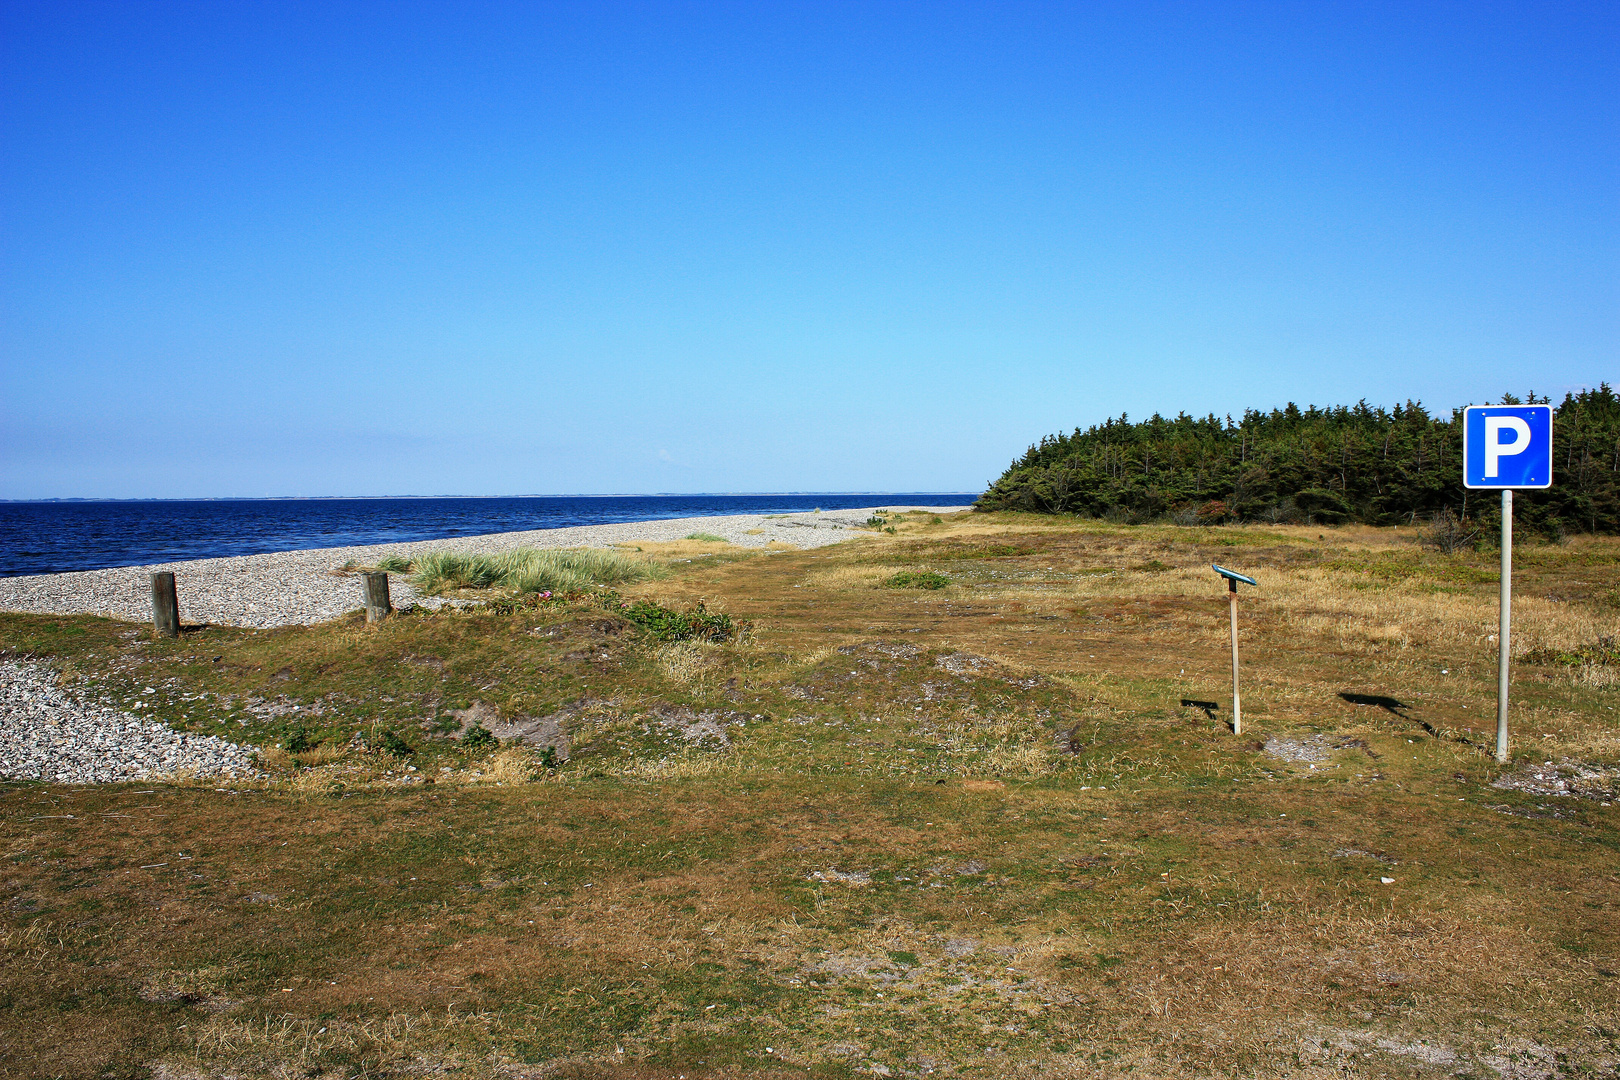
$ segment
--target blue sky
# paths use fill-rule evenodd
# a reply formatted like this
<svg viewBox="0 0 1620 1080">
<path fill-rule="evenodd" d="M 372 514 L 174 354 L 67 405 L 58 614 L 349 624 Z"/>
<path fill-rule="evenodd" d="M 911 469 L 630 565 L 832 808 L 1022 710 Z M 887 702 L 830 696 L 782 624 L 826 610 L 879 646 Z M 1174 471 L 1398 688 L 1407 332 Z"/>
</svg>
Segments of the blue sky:
<svg viewBox="0 0 1620 1080">
<path fill-rule="evenodd" d="M 1612 4 L 684 4 L 2 3 L 0 21 L 0 498 L 279 495 L 979 489 L 1041 435 L 1115 415 L 1419 399 L 1434 408 L 1617 381 L 1620 334 L 1620 9 Z"/>
</svg>

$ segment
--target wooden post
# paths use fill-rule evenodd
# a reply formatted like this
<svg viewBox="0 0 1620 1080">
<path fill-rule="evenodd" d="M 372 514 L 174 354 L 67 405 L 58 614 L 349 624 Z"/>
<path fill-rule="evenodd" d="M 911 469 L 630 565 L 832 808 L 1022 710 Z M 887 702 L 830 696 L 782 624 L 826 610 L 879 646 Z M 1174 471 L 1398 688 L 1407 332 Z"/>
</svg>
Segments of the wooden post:
<svg viewBox="0 0 1620 1080">
<path fill-rule="evenodd" d="M 365 613 L 367 623 L 375 623 L 387 617 L 392 612 L 389 590 L 388 574 L 384 572 L 363 572 Z"/>
<path fill-rule="evenodd" d="M 175 576 L 172 572 L 156 572 L 151 575 L 151 590 L 154 628 L 158 637 L 178 638 L 180 628 Z"/>
<path fill-rule="evenodd" d="M 1239 680 L 1238 613 L 1238 592 L 1236 580 L 1228 579 L 1231 635 L 1232 661 L 1233 715 L 1233 733 L 1240 736 L 1242 725 Z"/>
</svg>

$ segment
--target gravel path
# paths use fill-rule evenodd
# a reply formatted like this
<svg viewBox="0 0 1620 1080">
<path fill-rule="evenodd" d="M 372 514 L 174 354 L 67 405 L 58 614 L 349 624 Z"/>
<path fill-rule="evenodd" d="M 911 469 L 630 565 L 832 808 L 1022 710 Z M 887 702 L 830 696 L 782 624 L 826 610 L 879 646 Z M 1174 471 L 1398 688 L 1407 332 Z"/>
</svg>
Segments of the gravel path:
<svg viewBox="0 0 1620 1080">
<path fill-rule="evenodd" d="M 213 736 L 204 737 L 181 732 L 84 699 L 63 688 L 55 672 L 42 663 L 0 660 L 0 777 L 67 783 L 93 783 L 189 776 L 257 777 L 249 751 Z"/>
<path fill-rule="evenodd" d="M 138 622 L 150 621 L 150 573 L 163 569 L 175 572 L 182 622 L 262 627 L 315 623 L 335 618 L 361 606 L 359 579 L 331 572 L 347 562 L 368 566 L 389 555 L 411 557 L 433 549 L 492 553 L 521 547 L 552 548 L 602 546 L 628 542 L 678 540 L 696 531 L 720 536 L 739 546 L 762 547 L 776 541 L 805 549 L 844 541 L 878 509 L 912 509 L 944 514 L 962 511 L 964 507 L 889 507 L 778 515 L 731 515 L 502 533 L 410 543 L 304 550 L 59 574 L 0 578 L 0 610 L 60 614 L 92 613 Z M 392 601 L 397 609 L 435 601 L 420 598 L 401 576 L 391 580 Z"/>
</svg>

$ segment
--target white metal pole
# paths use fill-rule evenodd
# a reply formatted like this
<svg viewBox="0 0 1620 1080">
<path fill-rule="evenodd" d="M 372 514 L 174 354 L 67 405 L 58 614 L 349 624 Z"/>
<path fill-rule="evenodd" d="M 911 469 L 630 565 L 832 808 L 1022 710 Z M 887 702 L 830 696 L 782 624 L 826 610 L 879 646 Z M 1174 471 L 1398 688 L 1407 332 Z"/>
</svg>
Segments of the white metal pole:
<svg viewBox="0 0 1620 1080">
<path fill-rule="evenodd" d="M 1236 580 L 1228 579 L 1229 589 L 1232 659 L 1233 711 L 1233 734 L 1241 735 L 1242 722 L 1239 686 L 1238 616 L 1238 593 Z"/>
<path fill-rule="evenodd" d="M 1500 763 L 1508 762 L 1508 718 L 1511 621 L 1512 520 L 1513 512 L 1512 490 L 1506 488 L 1502 489 L 1499 639 L 1498 696 L 1496 746 L 1496 760 Z"/>
</svg>

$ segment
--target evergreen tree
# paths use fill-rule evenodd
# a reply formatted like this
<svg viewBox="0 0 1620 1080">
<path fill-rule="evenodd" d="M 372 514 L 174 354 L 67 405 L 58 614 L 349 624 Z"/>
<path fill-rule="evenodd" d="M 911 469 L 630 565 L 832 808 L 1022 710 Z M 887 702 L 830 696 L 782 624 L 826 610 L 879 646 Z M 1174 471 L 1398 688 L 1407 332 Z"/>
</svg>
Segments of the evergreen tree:
<svg viewBox="0 0 1620 1080">
<path fill-rule="evenodd" d="M 975 509 L 1079 514 L 1120 520 L 1361 522 L 1373 524 L 1409 524 L 1445 511 L 1487 523 L 1498 513 L 1495 496 L 1461 487 L 1462 410 L 1438 418 L 1412 400 L 1385 410 L 1362 401 L 1351 407 L 1301 409 L 1293 403 L 1267 413 L 1248 409 L 1241 419 L 1158 415 L 1133 423 L 1125 414 L 1083 431 L 1048 436 L 1027 451 L 976 501 Z M 1567 395 L 1554 412 L 1554 487 L 1517 493 L 1515 513 L 1525 527 L 1545 531 L 1620 532 L 1620 398 L 1606 382 L 1596 389 Z"/>
</svg>

